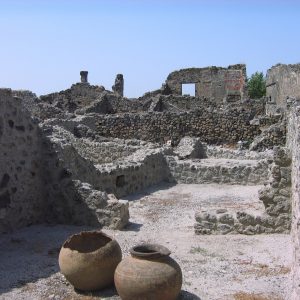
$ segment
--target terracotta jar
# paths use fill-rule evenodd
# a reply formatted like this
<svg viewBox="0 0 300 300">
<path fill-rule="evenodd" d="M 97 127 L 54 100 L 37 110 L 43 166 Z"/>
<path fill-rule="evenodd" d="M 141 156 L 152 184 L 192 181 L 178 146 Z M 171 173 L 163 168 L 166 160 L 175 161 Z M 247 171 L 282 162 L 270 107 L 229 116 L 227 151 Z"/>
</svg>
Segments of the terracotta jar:
<svg viewBox="0 0 300 300">
<path fill-rule="evenodd" d="M 71 236 L 63 245 L 60 251 L 59 258 L 59 264 L 61 272 L 72 285 L 79 290 L 90 291 L 104 288 L 112 284 L 115 270 L 122 258 L 122 254 L 121 249 L 117 241 L 100 231 L 86 231 Z"/>
<path fill-rule="evenodd" d="M 169 257 L 171 252 L 166 248 L 160 245 L 152 244 L 144 244 L 134 247 L 130 250 L 131 256 L 124 259 L 117 267 L 114 278 L 116 288 L 122 300 L 176 300 L 181 290 L 182 280 L 182 273 L 180 268 L 176 261 Z"/>
</svg>

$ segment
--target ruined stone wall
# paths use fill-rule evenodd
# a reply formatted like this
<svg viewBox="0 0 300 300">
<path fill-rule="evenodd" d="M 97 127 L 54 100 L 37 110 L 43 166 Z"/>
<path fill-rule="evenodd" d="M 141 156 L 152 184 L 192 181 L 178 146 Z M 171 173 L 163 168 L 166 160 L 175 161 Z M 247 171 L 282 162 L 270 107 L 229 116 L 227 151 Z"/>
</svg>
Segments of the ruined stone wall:
<svg viewBox="0 0 300 300">
<path fill-rule="evenodd" d="M 289 113 L 288 120 L 288 125 L 287 146 L 291 149 L 292 157 L 292 227 L 291 232 L 293 244 L 293 255 L 292 276 L 293 288 L 292 293 L 291 300 L 296 300 L 300 298 L 300 288 L 299 284 L 300 280 L 300 217 L 300 150 L 300 106 L 296 105 L 291 108 Z"/>
<path fill-rule="evenodd" d="M 87 139 L 79 139 L 74 137 L 73 134 L 67 131 L 62 128 L 54 127 L 48 136 L 55 150 L 59 154 L 59 159 L 74 177 L 81 181 L 91 184 L 94 188 L 108 193 L 112 193 L 119 197 L 140 191 L 149 186 L 153 185 L 169 178 L 169 171 L 163 153 L 163 149 L 154 149 L 146 147 L 142 147 L 128 156 L 124 156 L 117 159 L 112 163 L 103 163 L 99 164 L 99 161 L 92 157 L 85 151 L 86 145 L 95 145 L 91 148 L 96 150 L 97 142 L 88 141 Z M 119 151 L 120 145 L 114 148 L 110 143 L 111 151 Z M 126 149 L 126 144 L 122 146 Z"/>
<path fill-rule="evenodd" d="M 260 126 L 262 132 L 259 136 L 255 137 L 253 141 L 250 145 L 249 148 L 250 150 L 259 151 L 272 148 L 274 145 L 281 146 L 285 146 L 286 142 L 286 120 L 287 119 L 283 118 L 277 122 L 276 123 L 269 126 L 264 126 L 262 123 Z"/>
<path fill-rule="evenodd" d="M 167 156 L 168 165 L 170 170 L 171 180 L 179 183 L 194 184 L 206 184 L 210 183 L 231 184 L 254 185 L 262 184 L 268 179 L 268 164 L 267 160 L 262 160 L 258 161 L 254 160 L 241 160 L 241 161 L 233 159 L 229 160 L 219 159 L 186 160 L 180 160 L 173 156 Z"/>
<path fill-rule="evenodd" d="M 20 99 L 12 97 L 12 91 L 8 89 L 1 89 L 0 92 L 0 192 L 0 232 L 7 231 L 43 220 L 46 205 L 44 200 L 46 195 L 43 186 L 45 185 L 44 178 L 44 172 L 41 160 L 41 133 L 35 121 L 24 107 Z"/>
<path fill-rule="evenodd" d="M 182 95 L 182 84 L 195 83 L 195 96 L 200 97 L 212 98 L 217 102 L 228 101 L 228 102 L 240 100 L 244 97 L 246 90 L 245 86 L 246 76 L 246 65 L 234 65 L 227 68 L 214 67 L 200 68 L 194 68 L 184 69 L 170 73 L 167 78 L 166 83 L 172 94 L 178 95 Z"/>
<path fill-rule="evenodd" d="M 250 125 L 249 121 L 253 116 L 249 113 L 237 109 L 225 112 L 201 110 L 182 113 L 169 113 L 171 112 L 161 113 L 129 114 L 119 115 L 95 116 L 95 121 L 97 124 L 97 132 L 99 135 L 123 138 L 128 139 L 135 138 L 148 141 L 164 143 L 171 139 L 177 142 L 184 136 L 191 136 L 200 137 L 202 141 L 211 144 L 234 143 L 240 140 L 248 141 L 252 141 L 254 137 L 260 133 L 259 125 Z"/>
<path fill-rule="evenodd" d="M 243 169 L 244 164 L 242 160 L 231 166 L 229 162 L 224 168 L 225 170 L 219 169 L 219 173 L 215 165 L 216 171 L 211 173 L 217 178 L 222 174 L 227 173 L 230 177 L 235 176 L 227 181 L 232 183 L 232 179 L 236 181 L 248 179 L 249 182 L 264 183 L 264 185 L 259 191 L 259 199 L 263 204 L 266 210 L 261 214 L 255 214 L 244 211 L 239 211 L 229 214 L 226 210 L 222 212 L 214 211 L 196 212 L 195 217 L 196 218 L 195 229 L 196 234 L 220 234 L 236 233 L 249 234 L 272 233 L 289 233 L 291 225 L 291 159 L 289 150 L 282 147 L 275 147 L 273 153 L 272 159 L 268 158 L 267 159 L 255 162 L 247 166 L 247 160 L 246 164 L 247 167 Z M 239 170 L 241 179 L 235 173 Z M 264 182 L 267 178 L 269 181 Z M 248 172 L 249 176 L 245 176 Z"/>
<path fill-rule="evenodd" d="M 215 158 L 219 159 L 220 158 L 231 159 L 252 160 L 272 159 L 273 157 L 273 151 L 269 149 L 263 152 L 251 151 L 244 149 L 231 149 L 227 147 L 217 146 L 209 146 L 211 145 L 207 146 L 206 153 L 208 158 Z"/>
<path fill-rule="evenodd" d="M 266 93 L 267 99 L 267 106 L 269 106 L 267 109 L 268 113 L 272 114 L 272 113 L 276 112 L 274 105 L 278 108 L 286 109 L 287 103 L 288 98 L 300 98 L 300 64 L 288 65 L 278 64 L 267 71 L 267 75 L 266 82 L 267 89 Z"/>
<path fill-rule="evenodd" d="M 104 87 L 98 86 L 89 85 L 88 83 L 78 83 L 71 86 L 71 88 L 63 91 L 46 95 L 40 97 L 40 101 L 49 104 L 58 109 L 60 109 L 65 112 L 73 113 L 77 109 L 85 107 L 92 104 L 95 100 L 100 98 L 100 97 L 104 91 Z"/>
<path fill-rule="evenodd" d="M 159 150 L 149 150 L 147 154 L 142 150 L 127 158 L 123 163 L 103 165 L 97 166 L 97 171 L 98 169 L 101 188 L 109 193 L 114 193 L 119 197 L 142 191 L 147 187 L 154 185 L 163 181 L 168 181 L 169 177 L 169 171 L 164 157 Z"/>
<path fill-rule="evenodd" d="M 7 232 L 20 227 L 42 222 L 48 222 L 100 226 L 109 226 L 113 228 L 121 228 L 128 222 L 128 204 L 120 202 L 115 199 L 111 201 L 106 193 L 98 190 L 86 183 L 79 181 L 66 167 L 55 151 L 52 143 L 47 137 L 47 128 L 42 128 L 36 119 L 32 118 L 22 99 L 14 97 L 11 89 L 0 89 L 0 218 L 0 232 Z"/>
<path fill-rule="evenodd" d="M 109 163 L 114 162 L 120 159 L 127 157 L 132 154 L 140 148 L 140 146 L 134 146 L 129 143 L 131 142 L 126 142 L 123 140 L 112 140 L 98 139 L 92 139 L 85 137 L 77 137 L 69 132 L 58 126 L 54 126 L 53 130 L 55 133 L 55 138 L 60 140 L 66 144 L 71 144 L 75 151 L 77 151 L 79 155 L 89 160 L 94 164 L 98 164 Z"/>
</svg>

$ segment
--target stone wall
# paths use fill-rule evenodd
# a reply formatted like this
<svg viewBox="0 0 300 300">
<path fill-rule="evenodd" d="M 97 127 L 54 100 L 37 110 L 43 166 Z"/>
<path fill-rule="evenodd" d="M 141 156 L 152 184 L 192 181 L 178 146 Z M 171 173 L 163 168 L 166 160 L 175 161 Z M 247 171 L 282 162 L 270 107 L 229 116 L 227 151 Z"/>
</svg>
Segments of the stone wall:
<svg viewBox="0 0 300 300">
<path fill-rule="evenodd" d="M 32 118 L 21 99 L 12 96 L 12 91 L 8 89 L 0 89 L 0 151 L 1 155 L 0 166 L 0 232 L 6 232 L 21 227 L 41 222 L 49 222 L 99 226 L 108 226 L 114 228 L 122 228 L 129 220 L 128 204 L 119 201 L 115 198 L 111 198 L 104 192 L 95 189 L 92 185 L 82 182 L 66 168 L 64 162 L 60 159 L 51 142 L 47 137 L 47 128 L 42 128 L 36 119 Z"/>
<path fill-rule="evenodd" d="M 12 91 L 8 89 L 1 89 L 0 92 L 0 192 L 0 232 L 34 223 L 42 220 L 44 216 L 46 205 L 44 201 L 46 195 L 44 188 L 44 172 L 41 162 L 41 132 L 36 122 L 24 108 L 20 99 L 12 97 Z"/>
<path fill-rule="evenodd" d="M 300 99 L 300 64 L 288 65 L 278 64 L 267 71 L 267 76 L 266 83 L 267 89 L 266 93 L 267 99 L 267 103 L 270 107 L 268 109 L 269 113 L 274 113 L 274 103 L 278 109 L 279 108 L 286 109 L 289 98 L 296 98 Z"/>
<path fill-rule="evenodd" d="M 174 181 L 178 183 L 195 184 L 206 184 L 210 183 L 231 184 L 254 185 L 261 184 L 267 180 L 268 176 L 268 160 L 247 160 L 225 159 L 213 159 L 191 160 L 180 160 L 176 157 L 172 156 L 168 156 L 167 159 L 170 170 L 171 178 Z"/>
<path fill-rule="evenodd" d="M 287 126 L 286 118 L 283 118 L 276 123 L 269 126 L 265 126 L 261 125 L 260 127 L 261 131 L 262 131 L 260 135 L 256 136 L 253 141 L 250 145 L 249 148 L 250 150 L 259 151 L 263 151 L 263 150 L 272 148 L 274 145 L 281 146 L 285 146 L 286 142 L 286 124 Z"/>
<path fill-rule="evenodd" d="M 272 233 L 289 233 L 291 225 L 291 159 L 289 150 L 285 148 L 274 147 L 274 158 L 261 161 L 249 172 L 250 176 L 248 179 L 252 177 L 256 178 L 256 183 L 261 183 L 266 182 L 263 188 L 259 190 L 259 200 L 263 202 L 265 209 L 262 214 L 257 215 L 243 211 L 238 211 L 233 214 L 229 214 L 226 209 L 221 211 L 214 211 L 196 212 L 195 217 L 196 221 L 195 226 L 195 234 L 220 234 L 236 233 L 249 234 Z M 244 177 L 243 168 L 240 177 Z M 232 172 L 228 172 L 228 176 L 233 176 Z M 259 176 L 263 174 L 265 178 Z M 258 182 L 258 179 L 263 181 Z"/>
<path fill-rule="evenodd" d="M 216 146 L 208 145 L 206 148 L 206 153 L 208 158 L 220 158 L 231 159 L 252 160 L 273 159 L 273 151 L 269 149 L 261 152 L 254 151 L 250 151 L 245 149 L 233 149 L 226 147 L 220 146 Z"/>
<path fill-rule="evenodd" d="M 170 113 L 172 112 L 159 113 L 129 114 L 117 115 L 95 116 L 95 121 L 97 124 L 97 133 L 102 136 L 117 137 L 126 139 L 130 139 L 134 138 L 154 142 L 164 143 L 171 139 L 178 143 L 181 138 L 185 136 L 191 136 L 200 137 L 202 141 L 211 144 L 234 143 L 240 140 L 247 141 L 252 141 L 256 135 L 260 133 L 259 125 L 252 125 L 249 123 L 253 116 L 250 112 L 244 111 L 241 109 L 236 109 L 225 111 L 212 111 L 203 109 L 189 112 L 179 113 Z"/>
<path fill-rule="evenodd" d="M 291 300 L 298 300 L 300 297 L 300 284 L 299 286 L 300 278 L 300 188 L 300 150 L 300 108 L 299 103 L 298 105 L 292 106 L 288 118 L 288 123 L 287 146 L 291 149 L 292 157 L 292 227 L 291 232 L 293 244 L 293 253 L 292 276 L 292 280 L 293 284 L 292 287 Z"/>
<path fill-rule="evenodd" d="M 103 143 L 108 144 L 112 152 L 119 152 L 120 157 L 112 163 L 100 163 L 100 160 L 90 155 L 86 148 L 95 149 L 96 153 L 98 143 L 92 140 L 77 138 L 70 132 L 55 125 L 50 131 L 48 136 L 55 150 L 58 154 L 65 167 L 77 178 L 81 181 L 91 184 L 94 188 L 108 193 L 112 193 L 119 197 L 140 191 L 149 186 L 153 185 L 169 178 L 169 171 L 163 154 L 164 148 L 152 148 L 151 145 L 140 145 L 140 149 L 135 151 L 130 155 L 126 156 L 120 156 L 124 153 L 120 144 L 108 142 Z M 104 144 L 98 149 L 105 149 Z M 126 150 L 126 143 L 122 146 Z"/>
<path fill-rule="evenodd" d="M 184 69 L 170 73 L 167 78 L 166 83 L 172 94 L 178 95 L 182 95 L 182 84 L 195 83 L 195 97 L 201 97 L 212 98 L 217 102 L 223 102 L 224 100 L 230 102 L 240 100 L 244 97 L 246 91 L 245 87 L 246 75 L 246 65 L 233 65 L 226 68 L 215 67 L 199 68 L 194 68 Z"/>
</svg>

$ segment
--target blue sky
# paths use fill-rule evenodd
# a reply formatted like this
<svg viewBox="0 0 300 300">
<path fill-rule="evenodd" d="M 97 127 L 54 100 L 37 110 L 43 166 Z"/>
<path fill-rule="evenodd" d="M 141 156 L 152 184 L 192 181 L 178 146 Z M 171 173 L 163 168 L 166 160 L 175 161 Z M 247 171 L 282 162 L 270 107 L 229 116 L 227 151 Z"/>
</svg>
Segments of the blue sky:
<svg viewBox="0 0 300 300">
<path fill-rule="evenodd" d="M 125 81 L 125 96 L 132 97 L 139 96 L 146 92 L 160 87 L 170 72 L 187 67 L 226 66 L 237 63 L 246 63 L 249 77 L 254 71 L 264 71 L 278 63 L 300 63 L 300 1 L 285 0 L 248 0 L 244 1 L 226 0 L 180 0 L 21 0 L 0 0 L 0 34 L 1 38 L 0 51 L 0 87 L 9 87 L 15 89 L 29 89 L 38 94 L 44 94 L 65 89 L 79 81 L 79 70 L 88 70 L 90 84 L 104 85 L 106 89 L 111 89 L 116 73 L 123 73 Z"/>
</svg>

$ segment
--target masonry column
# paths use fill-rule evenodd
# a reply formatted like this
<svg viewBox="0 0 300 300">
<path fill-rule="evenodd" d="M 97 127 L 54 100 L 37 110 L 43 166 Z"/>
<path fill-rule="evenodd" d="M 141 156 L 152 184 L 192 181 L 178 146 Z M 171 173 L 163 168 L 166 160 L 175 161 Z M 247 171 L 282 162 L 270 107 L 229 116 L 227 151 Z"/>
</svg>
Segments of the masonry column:
<svg viewBox="0 0 300 300">
<path fill-rule="evenodd" d="M 123 97 L 124 85 L 124 79 L 122 74 L 117 74 L 116 76 L 115 83 L 112 87 L 113 92 L 119 96 Z"/>
<path fill-rule="evenodd" d="M 81 81 L 81 83 L 88 83 L 88 71 L 80 71 Z"/>
</svg>

